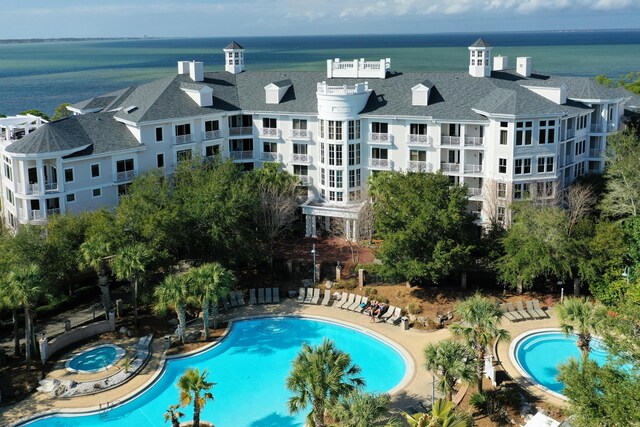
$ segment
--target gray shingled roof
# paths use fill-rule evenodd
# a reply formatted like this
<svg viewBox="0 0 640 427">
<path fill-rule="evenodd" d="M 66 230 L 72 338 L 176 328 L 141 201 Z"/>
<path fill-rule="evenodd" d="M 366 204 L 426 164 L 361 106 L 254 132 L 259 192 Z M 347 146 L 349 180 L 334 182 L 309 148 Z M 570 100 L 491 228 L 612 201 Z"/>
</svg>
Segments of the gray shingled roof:
<svg viewBox="0 0 640 427">
<path fill-rule="evenodd" d="M 484 38 L 480 38 L 476 40 L 470 47 L 490 47 L 492 46 L 483 39 Z"/>
<path fill-rule="evenodd" d="M 113 105 L 117 105 L 122 98 L 128 96 L 133 89 L 134 88 L 128 87 L 104 95 L 79 102 L 71 105 L 74 108 L 80 110 L 92 110 L 97 109 L 100 111 L 108 111 Z"/>
<path fill-rule="evenodd" d="M 225 47 L 225 49 L 244 49 L 244 47 L 243 47 L 235 41 L 232 41 L 230 44 Z"/>
<path fill-rule="evenodd" d="M 284 79 L 286 80 L 281 80 L 276 82 L 270 83 L 272 84 L 279 88 L 287 87 L 292 85 L 293 84 L 291 80 L 289 79 Z"/>
</svg>

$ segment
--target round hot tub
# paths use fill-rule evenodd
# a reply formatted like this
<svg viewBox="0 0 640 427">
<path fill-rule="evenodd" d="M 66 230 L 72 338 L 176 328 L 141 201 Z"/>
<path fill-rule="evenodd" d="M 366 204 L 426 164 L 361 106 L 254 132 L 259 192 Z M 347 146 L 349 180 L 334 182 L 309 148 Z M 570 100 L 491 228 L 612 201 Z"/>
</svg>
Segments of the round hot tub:
<svg viewBox="0 0 640 427">
<path fill-rule="evenodd" d="M 105 344 L 100 346 L 92 347 L 77 354 L 67 361 L 65 366 L 67 370 L 76 373 L 93 373 L 108 369 L 120 360 L 125 355 L 125 350 L 118 346 L 113 344 Z"/>
</svg>

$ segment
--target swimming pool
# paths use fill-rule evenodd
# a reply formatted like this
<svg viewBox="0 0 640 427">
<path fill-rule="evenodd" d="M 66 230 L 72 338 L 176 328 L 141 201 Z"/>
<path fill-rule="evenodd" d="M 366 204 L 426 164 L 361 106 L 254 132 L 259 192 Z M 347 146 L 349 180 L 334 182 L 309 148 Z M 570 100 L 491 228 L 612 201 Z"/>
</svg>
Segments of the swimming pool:
<svg viewBox="0 0 640 427">
<path fill-rule="evenodd" d="M 65 365 L 66 369 L 72 372 L 87 373 L 92 373 L 109 368 L 123 357 L 125 352 L 121 347 L 111 344 L 105 344 L 85 350 L 68 360 Z"/>
<path fill-rule="evenodd" d="M 510 355 L 515 365 L 521 372 L 535 383 L 558 397 L 565 398 L 562 394 L 565 385 L 557 379 L 558 371 L 558 365 L 565 362 L 571 357 L 580 360 L 581 354 L 576 344 L 577 336 L 573 335 L 567 336 L 559 330 L 542 330 L 529 332 L 519 336 L 512 343 Z M 600 364 L 604 364 L 608 355 L 601 340 L 594 338 L 591 343 L 590 358 Z"/>
<path fill-rule="evenodd" d="M 30 427 L 73 426 L 119 426 L 154 427 L 164 425 L 163 414 L 169 405 L 177 403 L 178 397 L 177 380 L 187 368 L 208 369 L 210 381 L 217 383 L 213 390 L 215 401 L 207 403 L 201 416 L 202 420 L 212 421 L 218 427 L 244 426 L 257 427 L 277 426 L 288 427 L 303 427 L 306 413 L 291 416 L 286 409 L 286 403 L 290 395 L 285 386 L 285 381 L 290 369 L 291 362 L 300 350 L 303 342 L 313 345 L 320 344 L 325 337 L 334 340 L 338 348 L 350 354 L 353 362 L 360 366 L 367 383 L 365 389 L 371 392 L 388 392 L 398 388 L 411 377 L 413 364 L 405 353 L 371 333 L 358 330 L 348 326 L 318 319 L 291 317 L 241 320 L 234 322 L 230 332 L 220 344 L 196 355 L 169 359 L 162 374 L 147 390 L 128 402 L 105 413 L 71 417 L 60 415 L 39 419 L 26 425 Z M 191 408 L 186 408 L 182 410 L 187 414 L 183 421 L 190 420 L 192 416 Z"/>
</svg>

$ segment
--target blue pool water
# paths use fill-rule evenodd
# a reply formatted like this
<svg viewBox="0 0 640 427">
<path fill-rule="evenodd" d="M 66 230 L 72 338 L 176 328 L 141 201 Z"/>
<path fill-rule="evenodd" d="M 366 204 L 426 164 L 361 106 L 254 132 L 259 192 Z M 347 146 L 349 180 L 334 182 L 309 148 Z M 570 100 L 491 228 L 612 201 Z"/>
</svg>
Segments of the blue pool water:
<svg viewBox="0 0 640 427">
<path fill-rule="evenodd" d="M 84 352 L 72 358 L 69 363 L 68 367 L 76 371 L 85 372 L 95 372 L 109 366 L 114 363 L 116 356 L 117 349 L 113 346 L 100 346 Z"/>
<path fill-rule="evenodd" d="M 558 370 L 558 365 L 565 362 L 571 357 L 580 360 L 581 354 L 576 344 L 578 338 L 574 335 L 567 337 L 563 332 L 541 332 L 531 334 L 520 341 L 515 347 L 515 355 L 522 368 L 537 382 L 547 388 L 557 393 L 562 393 L 565 384 L 557 380 Z M 591 345 L 590 358 L 600 364 L 604 364 L 608 355 L 601 340 L 593 339 Z"/>
<path fill-rule="evenodd" d="M 285 407 L 290 394 L 284 386 L 292 361 L 300 350 L 303 342 L 313 345 L 320 344 L 325 337 L 332 339 L 340 349 L 350 354 L 353 362 L 362 368 L 362 375 L 366 380 L 366 391 L 386 392 L 398 385 L 405 375 L 407 368 L 403 358 L 398 351 L 374 337 L 350 328 L 327 322 L 301 318 L 282 318 L 264 318 L 235 322 L 228 336 L 217 346 L 197 355 L 168 361 L 164 373 L 147 391 L 122 406 L 114 408 L 105 414 L 69 417 L 57 416 L 38 420 L 28 424 L 29 427 L 78 426 L 118 426 L 155 427 L 164 425 L 163 415 L 168 406 L 178 402 L 177 380 L 187 368 L 208 369 L 209 380 L 216 383 L 213 392 L 215 400 L 206 404 L 201 419 L 213 422 L 218 427 L 244 426 L 251 427 L 303 427 L 307 412 L 291 416 Z M 192 408 L 184 408 L 186 415 L 183 421 L 192 419 Z"/>
</svg>

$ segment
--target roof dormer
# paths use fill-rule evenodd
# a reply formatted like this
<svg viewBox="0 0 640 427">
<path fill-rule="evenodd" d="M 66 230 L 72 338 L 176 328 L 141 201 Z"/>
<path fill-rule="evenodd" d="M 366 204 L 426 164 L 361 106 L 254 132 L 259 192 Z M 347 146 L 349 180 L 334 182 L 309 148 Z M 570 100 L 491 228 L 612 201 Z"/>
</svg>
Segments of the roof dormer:
<svg viewBox="0 0 640 427">
<path fill-rule="evenodd" d="M 567 101 L 567 92 L 568 88 L 566 84 L 563 83 L 557 87 L 540 86 L 528 85 L 522 85 L 522 86 L 543 97 L 559 105 L 565 104 Z"/>
<path fill-rule="evenodd" d="M 265 87 L 265 102 L 268 104 L 279 104 L 287 91 L 293 84 L 290 79 L 287 79 L 271 83 Z"/>
<path fill-rule="evenodd" d="M 421 83 L 413 87 L 412 88 L 412 105 L 417 106 L 427 106 L 428 104 L 430 92 L 432 87 L 433 87 L 433 83 L 428 80 L 426 80 Z"/>
<path fill-rule="evenodd" d="M 201 107 L 208 107 L 213 105 L 213 89 L 207 85 L 194 83 L 181 83 L 179 88 L 183 91 Z"/>
</svg>

